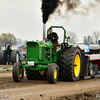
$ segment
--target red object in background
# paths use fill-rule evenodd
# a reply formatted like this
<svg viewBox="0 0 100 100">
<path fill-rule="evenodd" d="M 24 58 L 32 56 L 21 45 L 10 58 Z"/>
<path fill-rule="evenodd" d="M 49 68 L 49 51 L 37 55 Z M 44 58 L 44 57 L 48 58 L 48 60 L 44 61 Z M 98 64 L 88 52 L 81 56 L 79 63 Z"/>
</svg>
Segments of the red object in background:
<svg viewBox="0 0 100 100">
<path fill-rule="evenodd" d="M 12 45 L 10 45 L 10 49 L 12 49 Z"/>
<path fill-rule="evenodd" d="M 24 50 L 23 48 L 23 53 L 26 54 L 25 48 Z"/>
<path fill-rule="evenodd" d="M 65 36 L 65 37 L 67 40 L 67 44 L 68 42 L 68 41 L 70 38 L 70 37 Z"/>
<path fill-rule="evenodd" d="M 99 68 L 100 66 L 100 59 L 94 59 L 92 60 L 90 59 L 88 60 L 94 64 L 97 64 Z"/>
</svg>

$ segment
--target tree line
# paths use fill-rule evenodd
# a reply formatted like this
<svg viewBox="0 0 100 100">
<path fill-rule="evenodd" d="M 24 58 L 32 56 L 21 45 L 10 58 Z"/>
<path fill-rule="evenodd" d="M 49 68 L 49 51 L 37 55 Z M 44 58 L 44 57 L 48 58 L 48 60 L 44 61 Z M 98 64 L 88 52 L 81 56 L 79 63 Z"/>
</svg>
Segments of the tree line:
<svg viewBox="0 0 100 100">
<path fill-rule="evenodd" d="M 98 41 L 100 36 L 100 32 L 96 31 L 94 31 L 91 35 L 83 36 L 83 44 L 98 44 Z M 70 31 L 68 32 L 67 33 L 67 37 L 70 37 L 69 42 L 70 43 L 77 43 L 79 40 L 76 33 Z"/>
<path fill-rule="evenodd" d="M 17 37 L 13 34 L 9 33 L 2 33 L 0 36 L 0 47 L 4 47 L 6 42 L 11 42 L 13 46 L 16 45 L 22 45 L 20 44 L 25 45 L 27 40 L 24 40 L 24 41 L 20 38 L 15 38 Z"/>
<path fill-rule="evenodd" d="M 13 34 L 9 33 L 2 33 L 0 36 L 0 47 L 4 47 L 6 42 L 11 42 L 13 46 L 16 45 L 17 45 L 21 46 L 26 44 L 27 40 L 24 40 L 24 41 L 20 38 L 15 38 L 17 37 Z M 100 38 L 100 32 L 96 31 L 91 34 L 92 35 L 83 36 L 83 44 L 89 44 L 87 43 L 92 44 L 98 44 L 99 36 Z M 73 43 L 73 44 L 78 42 L 79 40 L 77 34 L 74 32 L 68 31 L 67 33 L 67 37 L 70 37 L 69 42 L 69 43 Z"/>
</svg>

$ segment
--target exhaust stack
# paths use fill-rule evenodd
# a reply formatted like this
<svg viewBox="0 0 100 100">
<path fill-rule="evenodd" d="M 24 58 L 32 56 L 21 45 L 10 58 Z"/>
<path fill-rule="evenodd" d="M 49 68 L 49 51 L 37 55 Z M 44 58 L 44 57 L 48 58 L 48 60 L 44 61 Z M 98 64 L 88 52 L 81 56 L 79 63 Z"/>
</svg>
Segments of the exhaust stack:
<svg viewBox="0 0 100 100">
<path fill-rule="evenodd" d="M 43 23 L 43 40 L 45 40 L 46 36 L 46 24 Z"/>
</svg>

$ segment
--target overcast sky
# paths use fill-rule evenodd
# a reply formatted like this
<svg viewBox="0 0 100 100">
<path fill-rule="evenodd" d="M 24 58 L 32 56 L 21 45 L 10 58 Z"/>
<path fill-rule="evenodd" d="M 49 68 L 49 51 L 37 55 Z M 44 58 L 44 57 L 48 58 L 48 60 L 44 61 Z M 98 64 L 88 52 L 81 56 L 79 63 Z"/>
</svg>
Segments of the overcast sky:
<svg viewBox="0 0 100 100">
<path fill-rule="evenodd" d="M 13 34 L 18 38 L 22 38 L 24 40 L 35 40 L 39 39 L 40 40 L 42 39 L 43 29 L 42 20 L 41 5 L 41 1 L 39 0 L 0 0 L 0 34 L 2 33 L 6 33 L 8 32 Z M 64 18 L 60 17 L 62 16 L 57 16 L 57 14 L 53 14 L 50 19 L 47 23 L 47 28 L 48 28 L 52 25 L 62 25 L 67 31 L 71 31 L 77 33 L 77 35 L 80 43 L 81 42 L 83 41 L 83 36 L 90 34 L 90 35 L 95 31 L 100 31 L 100 9 L 98 9 L 99 7 L 97 8 L 93 8 L 94 10 L 90 12 L 91 13 L 87 16 L 85 16 L 69 14 L 69 16 L 65 14 L 63 14 Z"/>
</svg>

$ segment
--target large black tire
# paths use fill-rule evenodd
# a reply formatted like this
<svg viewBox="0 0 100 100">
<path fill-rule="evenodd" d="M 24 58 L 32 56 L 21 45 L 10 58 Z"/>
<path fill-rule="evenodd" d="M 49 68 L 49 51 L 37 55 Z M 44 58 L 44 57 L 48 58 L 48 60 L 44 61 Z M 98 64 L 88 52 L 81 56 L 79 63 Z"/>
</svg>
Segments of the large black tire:
<svg viewBox="0 0 100 100">
<path fill-rule="evenodd" d="M 95 68 L 95 73 L 94 71 L 95 75 L 98 74 L 98 65 L 96 64 L 94 64 Z"/>
<path fill-rule="evenodd" d="M 19 52 L 16 50 L 12 51 L 11 52 L 11 61 L 12 65 L 17 62 L 20 62 L 20 59 Z"/>
<path fill-rule="evenodd" d="M 12 72 L 14 81 L 17 82 L 21 82 L 23 80 L 24 76 L 24 69 L 22 68 L 22 64 L 19 62 L 15 63 L 14 63 Z"/>
<path fill-rule="evenodd" d="M 94 66 L 93 65 L 91 62 L 89 62 L 88 67 L 88 75 L 92 77 L 93 77 L 95 73 L 93 69 Z"/>
<path fill-rule="evenodd" d="M 71 48 L 64 50 L 61 57 L 60 70 L 60 77 L 65 81 L 78 81 L 80 79 L 81 71 L 81 64 L 82 60 L 81 53 L 80 49 L 77 47 L 71 47 Z"/>
<path fill-rule="evenodd" d="M 26 70 L 26 76 L 28 80 L 42 80 L 46 78 L 46 71 L 45 69 L 43 74 L 41 74 L 39 73 L 39 69 L 38 71 L 27 69 Z"/>
<path fill-rule="evenodd" d="M 47 79 L 49 83 L 54 84 L 57 82 L 59 76 L 59 72 L 58 65 L 56 63 L 52 63 L 51 65 L 50 63 L 47 74 Z"/>
<path fill-rule="evenodd" d="M 1 50 L 0 51 L 0 64 L 6 65 L 7 61 L 6 54 L 5 56 L 5 51 Z"/>
</svg>

